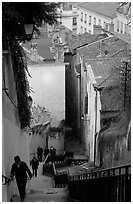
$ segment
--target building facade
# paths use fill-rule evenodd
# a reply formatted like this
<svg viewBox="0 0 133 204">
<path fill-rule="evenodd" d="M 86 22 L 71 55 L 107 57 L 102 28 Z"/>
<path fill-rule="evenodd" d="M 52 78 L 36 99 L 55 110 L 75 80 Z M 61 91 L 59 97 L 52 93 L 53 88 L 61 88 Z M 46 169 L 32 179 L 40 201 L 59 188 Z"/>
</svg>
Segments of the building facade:
<svg viewBox="0 0 133 204">
<path fill-rule="evenodd" d="M 98 92 L 94 89 L 95 81 L 92 73 L 91 66 L 87 67 L 87 66 L 83 61 L 78 54 L 73 55 L 69 53 L 68 52 L 65 56 L 65 60 L 70 63 L 68 64 L 66 68 L 66 83 L 67 81 L 66 88 L 66 122 L 67 120 L 69 126 L 73 129 L 73 133 L 75 137 L 77 137 L 84 148 L 84 152 L 88 157 L 90 162 L 94 162 L 95 158 L 95 137 L 96 133 L 98 133 L 100 129 L 100 98 Z"/>
<path fill-rule="evenodd" d="M 61 24 L 65 26 L 72 30 L 74 34 L 82 34 L 86 32 L 93 34 L 95 33 L 95 26 L 101 26 L 101 28 L 107 31 L 112 32 L 120 33 L 124 35 L 130 35 L 131 33 L 131 7 L 130 2 L 129 2 L 121 7 L 119 6 L 121 6 L 120 2 L 87 2 L 79 3 L 81 2 L 77 3 L 69 3 L 66 10 L 65 6 L 61 8 Z"/>
<path fill-rule="evenodd" d="M 20 128 L 20 124 L 19 119 L 17 106 L 18 104 L 17 100 L 17 96 L 15 84 L 13 70 L 13 65 L 10 51 L 8 50 L 3 50 L 3 57 L 2 64 L 3 62 L 2 69 L 3 73 L 2 84 L 3 91 L 2 92 L 2 175 L 8 177 L 10 176 L 10 172 L 11 166 L 14 161 L 14 156 L 19 155 L 23 161 L 24 160 L 28 165 L 29 163 L 29 137 L 26 131 L 25 131 Z M 18 192 L 17 188 L 13 188 L 13 181 L 12 181 L 7 185 L 2 185 L 2 201 L 5 202 L 9 202 L 12 195 Z"/>
</svg>

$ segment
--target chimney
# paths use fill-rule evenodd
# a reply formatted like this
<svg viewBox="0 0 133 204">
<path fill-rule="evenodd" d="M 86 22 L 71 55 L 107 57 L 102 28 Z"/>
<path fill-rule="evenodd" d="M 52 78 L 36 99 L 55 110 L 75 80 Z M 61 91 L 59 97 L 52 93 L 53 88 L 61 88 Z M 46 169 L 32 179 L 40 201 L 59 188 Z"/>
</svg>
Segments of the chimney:
<svg viewBox="0 0 133 204">
<path fill-rule="evenodd" d="M 111 24 L 109 24 L 109 30 L 112 34 L 114 31 L 114 25 L 111 21 Z"/>
<path fill-rule="evenodd" d="M 108 50 L 107 52 L 105 42 L 103 39 L 100 41 L 100 57 L 104 56 L 109 53 L 108 52 Z"/>
<path fill-rule="evenodd" d="M 101 32 L 102 26 L 98 25 L 94 25 L 93 28 L 93 34 L 98 34 L 96 35 L 101 34 Z"/>
</svg>

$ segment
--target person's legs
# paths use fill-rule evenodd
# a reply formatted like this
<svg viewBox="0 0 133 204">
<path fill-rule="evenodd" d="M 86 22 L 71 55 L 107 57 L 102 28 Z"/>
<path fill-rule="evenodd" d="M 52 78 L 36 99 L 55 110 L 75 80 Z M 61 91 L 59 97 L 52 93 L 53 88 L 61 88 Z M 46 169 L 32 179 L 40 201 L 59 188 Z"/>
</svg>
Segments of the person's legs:
<svg viewBox="0 0 133 204">
<path fill-rule="evenodd" d="M 32 168 L 33 176 L 34 178 L 34 168 Z"/>
<path fill-rule="evenodd" d="M 37 167 L 35 170 L 35 177 L 37 177 Z"/>
<path fill-rule="evenodd" d="M 21 201 L 24 201 L 25 195 L 25 189 L 27 181 L 28 180 L 24 178 L 23 180 L 16 180 L 19 192 Z"/>
</svg>

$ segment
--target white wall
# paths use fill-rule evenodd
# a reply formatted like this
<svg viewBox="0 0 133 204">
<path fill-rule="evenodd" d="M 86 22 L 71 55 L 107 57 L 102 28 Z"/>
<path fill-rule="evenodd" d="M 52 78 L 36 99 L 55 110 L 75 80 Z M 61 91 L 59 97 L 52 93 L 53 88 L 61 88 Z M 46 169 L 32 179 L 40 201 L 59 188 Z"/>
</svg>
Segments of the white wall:
<svg viewBox="0 0 133 204">
<path fill-rule="evenodd" d="M 11 166 L 14 161 L 14 156 L 19 155 L 23 161 L 24 160 L 28 165 L 29 163 L 29 150 L 28 135 L 20 130 L 20 128 L 18 127 L 9 120 L 7 118 L 3 117 L 3 121 L 2 140 L 3 145 L 2 146 L 2 158 L 3 156 L 2 165 L 2 172 L 5 176 L 9 176 L 10 174 Z M 10 200 L 9 199 L 12 193 L 14 193 L 11 188 L 11 185 L 7 186 L 9 187 L 4 187 L 3 185 L 2 191 L 3 197 L 3 201 L 7 201 L 6 199 Z"/>
<path fill-rule="evenodd" d="M 108 23 L 109 24 L 111 23 L 112 19 L 108 17 L 102 15 L 94 12 L 93 11 L 89 11 L 85 9 L 81 8 L 80 7 L 78 12 L 79 14 L 78 21 L 77 25 L 78 29 L 77 33 L 81 33 L 81 25 L 83 28 L 83 34 L 84 32 L 84 28 L 86 28 L 88 33 L 90 30 L 92 35 L 93 33 L 94 17 L 96 18 L 96 25 L 100 25 L 99 24 L 98 20 L 101 20 L 101 25 L 104 29 L 104 22 Z M 87 23 L 84 23 L 84 17 L 86 13 L 87 15 Z M 89 16 L 91 16 L 91 25 L 89 25 Z M 81 21 L 81 11 L 83 14 L 83 21 Z"/>
<path fill-rule="evenodd" d="M 41 106 L 45 106 L 47 110 L 51 112 L 51 119 L 52 117 L 51 125 L 56 126 L 60 123 L 61 120 L 65 119 L 65 65 L 63 64 L 58 64 L 54 63 L 52 64 L 48 64 L 40 65 L 36 66 L 32 65 L 29 66 L 29 71 L 32 78 L 29 77 L 30 86 L 33 89 L 34 93 L 31 92 L 31 95 L 35 103 Z"/>
<path fill-rule="evenodd" d="M 3 74 L 5 77 L 5 81 L 6 87 L 8 91 L 8 95 L 6 94 L 4 90 L 3 89 L 2 96 L 2 174 L 7 177 L 11 176 L 10 175 L 11 166 L 14 161 L 14 156 L 19 155 L 23 161 L 24 160 L 27 163 L 29 163 L 29 145 L 28 134 L 20 129 L 19 119 L 18 114 L 17 106 L 16 87 L 15 87 L 13 71 L 12 66 L 12 61 L 9 53 L 6 54 L 3 54 L 3 64 L 2 68 Z M 16 191 L 12 186 L 12 181 L 9 186 L 2 186 L 2 194 L 3 196 L 2 201 L 4 202 L 9 201 L 12 194 Z"/>
</svg>

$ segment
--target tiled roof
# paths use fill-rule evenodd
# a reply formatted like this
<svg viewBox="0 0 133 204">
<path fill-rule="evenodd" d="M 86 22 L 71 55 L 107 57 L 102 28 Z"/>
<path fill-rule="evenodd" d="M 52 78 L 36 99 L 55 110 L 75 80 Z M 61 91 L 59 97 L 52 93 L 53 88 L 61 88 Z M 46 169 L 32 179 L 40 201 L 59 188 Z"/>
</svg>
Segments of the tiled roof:
<svg viewBox="0 0 133 204">
<path fill-rule="evenodd" d="M 97 87 L 102 87 L 102 90 L 100 95 L 102 108 L 102 111 L 106 111 L 119 110 L 123 107 L 124 95 L 124 78 L 123 74 L 125 70 L 124 65 L 122 65 L 122 62 L 121 62 L 123 58 L 120 58 L 116 57 L 118 58 L 104 59 L 94 60 L 90 60 L 90 63 L 97 83 Z"/>
<path fill-rule="evenodd" d="M 131 10 L 130 12 L 131 6 L 131 2 L 123 2 L 123 4 L 119 7 L 118 7 L 116 11 L 121 14 L 126 16 L 127 14 L 129 18 L 130 16 L 131 18 Z"/>
<path fill-rule="evenodd" d="M 30 49 L 31 45 L 31 43 L 37 43 L 37 49 L 38 55 L 46 59 L 52 60 L 54 58 L 55 54 L 56 53 L 52 53 L 50 50 L 50 46 L 52 45 L 52 41 L 51 38 L 48 38 L 44 39 L 33 39 L 32 42 L 25 43 L 24 46 L 25 47 L 28 49 Z"/>
<path fill-rule="evenodd" d="M 97 85 L 97 86 L 102 87 L 110 86 L 111 85 L 116 86 L 117 84 L 117 79 L 115 82 L 115 77 L 112 82 L 112 78 L 111 80 L 112 76 L 113 72 L 114 74 L 114 69 L 118 69 L 119 71 L 120 72 L 122 68 L 121 67 L 122 63 L 121 62 L 122 58 L 112 58 L 108 59 L 101 59 L 93 60 L 89 60 L 87 64 L 90 64 L 92 68 L 95 78 Z"/>
<path fill-rule="evenodd" d="M 103 15 L 108 17 L 113 18 L 115 17 L 115 10 L 120 6 L 120 2 L 85 2 L 77 4 L 82 8 L 83 8 L 89 11 L 90 10 Z"/>
<path fill-rule="evenodd" d="M 72 50 L 87 44 L 91 44 L 91 43 L 96 41 L 107 37 L 107 35 L 105 34 L 101 34 L 97 35 L 95 34 L 93 35 L 86 32 L 85 33 L 77 36 L 73 36 L 72 40 L 69 41 L 69 46 L 71 50 Z"/>
<path fill-rule="evenodd" d="M 77 49 L 81 56 L 84 60 L 86 62 L 91 59 L 106 58 L 112 57 L 115 56 L 115 57 L 118 56 L 124 57 L 131 52 L 130 47 L 131 46 L 124 41 L 120 39 L 115 36 L 112 37 L 109 37 L 104 39 L 104 44 L 105 42 L 104 48 L 107 52 L 107 53 L 101 56 L 100 41 L 95 42 L 90 44 L 90 45 Z"/>
</svg>

